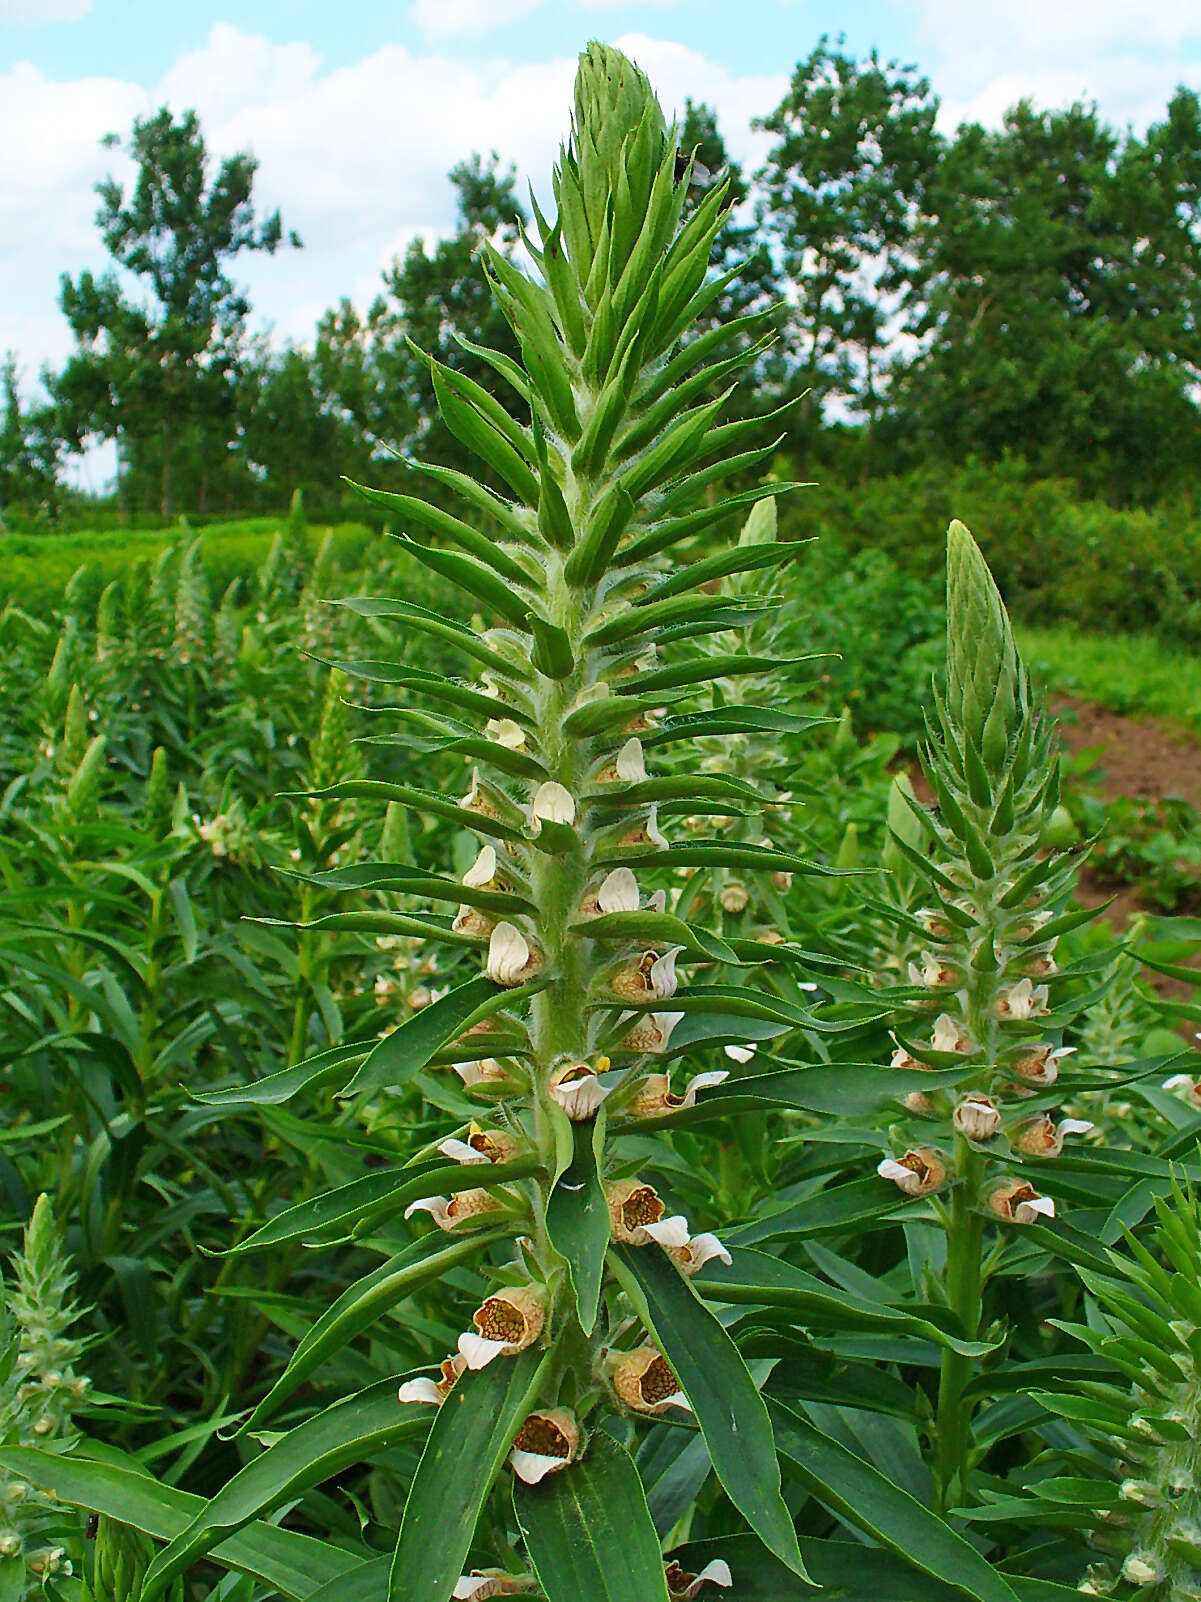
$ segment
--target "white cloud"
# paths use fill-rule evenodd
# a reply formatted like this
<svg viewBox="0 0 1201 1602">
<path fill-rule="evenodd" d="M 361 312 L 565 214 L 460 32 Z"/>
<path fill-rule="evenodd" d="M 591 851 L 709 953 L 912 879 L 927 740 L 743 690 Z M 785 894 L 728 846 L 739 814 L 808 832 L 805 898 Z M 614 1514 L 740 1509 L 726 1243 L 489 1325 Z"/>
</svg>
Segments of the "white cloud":
<svg viewBox="0 0 1201 1602">
<path fill-rule="evenodd" d="M 521 19 L 540 7 L 545 0 L 414 0 L 409 12 L 409 18 L 428 34 L 482 33 L 507 23 Z"/>
<path fill-rule="evenodd" d="M 0 0 L 0 23 L 33 24 L 68 22 L 79 20 L 93 9 L 94 0 Z"/>
<path fill-rule="evenodd" d="M 1201 56 L 1201 9 L 1195 0 L 1165 0 L 1151 7 L 1141 0 L 1009 0 L 1005 5 L 964 7 L 959 0 L 920 0 L 914 18 L 921 65 L 944 100 L 941 122 L 947 129 L 968 118 L 995 125 L 1009 106 L 1025 96 L 1044 108 L 1096 100 L 1109 121 L 1141 128 L 1161 113 L 1176 84 L 1196 77 L 1196 63 Z"/>
<path fill-rule="evenodd" d="M 65 323 L 55 310 L 59 274 L 107 265 L 94 225 L 96 182 L 108 172 L 124 177 L 131 171 L 126 156 L 98 145 L 106 131 L 127 132 L 133 118 L 168 102 L 176 111 L 195 107 L 214 156 L 250 149 L 260 161 L 255 196 L 263 209 L 280 208 L 285 225 L 302 235 L 304 250 L 241 258 L 234 273 L 248 287 L 257 318 L 285 338 L 309 338 L 318 314 L 346 294 L 365 307 L 379 290 L 381 269 L 419 235 L 432 243 L 453 225 L 454 198 L 445 174 L 474 151 L 496 150 L 549 200 L 549 170 L 568 123 L 575 57 L 529 62 L 464 60 L 449 50 L 412 51 L 390 44 L 348 65 L 330 70 L 306 43 L 278 45 L 228 24 L 218 24 L 201 47 L 178 58 L 161 82 L 147 85 L 100 77 L 57 82 L 26 63 L 0 76 L 0 148 L 21 153 L 0 172 L 0 308 L 0 349 L 16 347 L 28 376 L 70 348 Z M 763 140 L 749 131 L 749 118 L 780 99 L 787 75 L 740 76 L 693 50 L 639 32 L 616 41 L 647 70 L 671 112 L 689 95 L 714 106 L 734 158 L 757 161 Z"/>
</svg>

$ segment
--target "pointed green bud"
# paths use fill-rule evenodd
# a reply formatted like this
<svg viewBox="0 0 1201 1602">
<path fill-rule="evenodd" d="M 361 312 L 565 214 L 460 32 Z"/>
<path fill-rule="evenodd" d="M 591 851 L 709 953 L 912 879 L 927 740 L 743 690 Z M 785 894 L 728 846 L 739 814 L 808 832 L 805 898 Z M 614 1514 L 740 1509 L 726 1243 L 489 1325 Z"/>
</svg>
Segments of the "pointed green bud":
<svg viewBox="0 0 1201 1602">
<path fill-rule="evenodd" d="M 63 770 L 69 772 L 76 768 L 86 752 L 88 741 L 88 715 L 82 692 L 77 684 L 73 684 L 69 694 L 65 719 L 63 748 L 61 753 Z"/>
<path fill-rule="evenodd" d="M 847 824 L 835 858 L 835 867 L 841 871 L 852 871 L 860 868 L 861 858 L 857 825 L 851 820 Z"/>
<path fill-rule="evenodd" d="M 987 771 L 994 775 L 1001 771 L 1012 740 L 1017 735 L 1027 711 L 1024 675 L 1003 602 L 974 539 L 963 524 L 953 520 L 948 531 L 947 582 L 947 710 L 954 727 L 965 734 L 978 748 Z"/>
<path fill-rule="evenodd" d="M 82 759 L 69 780 L 66 795 L 66 809 L 76 816 L 81 816 L 93 802 L 100 787 L 106 764 L 106 737 L 101 735 L 92 739 Z"/>
<path fill-rule="evenodd" d="M 145 815 L 146 826 L 152 833 L 161 834 L 167 832 L 171 822 L 172 797 L 166 749 L 160 746 L 154 749 L 146 792 Z"/>
</svg>

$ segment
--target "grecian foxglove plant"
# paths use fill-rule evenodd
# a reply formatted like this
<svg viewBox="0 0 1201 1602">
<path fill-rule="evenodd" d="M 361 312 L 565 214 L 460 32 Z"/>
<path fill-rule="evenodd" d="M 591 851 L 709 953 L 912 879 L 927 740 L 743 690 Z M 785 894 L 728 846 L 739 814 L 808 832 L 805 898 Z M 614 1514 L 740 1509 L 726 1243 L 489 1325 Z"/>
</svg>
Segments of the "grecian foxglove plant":
<svg viewBox="0 0 1201 1602">
<path fill-rule="evenodd" d="M 1105 1084 L 1112 1075 L 1074 1076 L 1063 1033 L 1092 999 L 1080 981 L 1105 965 L 1109 952 L 1060 966 L 1055 955 L 1059 939 L 1093 915 L 1087 909 L 1064 910 L 1077 873 L 1074 858 L 1043 850 L 1041 836 L 1058 800 L 1058 759 L 1053 727 L 1032 695 L 1000 596 L 972 536 L 956 522 L 948 534 L 946 684 L 921 763 L 935 803 L 928 809 L 896 790 L 892 805 L 905 804 L 922 830 L 920 842 L 909 827 L 892 829 L 892 849 L 906 881 L 895 918 L 914 944 L 893 1066 L 905 1079 L 904 1108 L 877 1172 L 907 1198 L 919 1199 L 946 1231 L 942 1293 L 969 1341 L 984 1333 L 986 1281 L 1005 1270 L 1006 1245 L 1015 1228 L 1039 1239 L 1057 1213 L 1056 1161 L 1068 1145 L 1090 1135 L 1091 1121 L 1061 1116 L 1062 1103 L 1083 1086 Z M 931 1442 L 935 1505 L 942 1512 L 971 1501 L 970 1470 L 978 1458 L 972 1427 L 975 1359 L 963 1350 L 944 1350 Z"/>
<path fill-rule="evenodd" d="M 791 553 L 786 543 L 738 545 L 692 561 L 669 557 L 742 504 L 791 487 L 709 494 L 768 454 L 740 448 L 753 423 L 722 424 L 713 388 L 744 365 L 751 317 L 688 340 L 689 327 L 723 287 L 706 279 L 711 245 L 728 207 L 723 180 L 690 205 L 690 170 L 643 74 L 618 52 L 595 44 L 580 59 L 573 130 L 553 176 L 557 212 L 527 244 L 540 280 L 487 250 L 492 291 L 516 333 L 524 364 L 481 350 L 530 419 L 521 424 L 491 391 L 431 359 L 433 384 L 447 427 L 479 455 L 497 489 L 443 467 L 412 464 L 413 493 L 363 492 L 388 511 L 408 551 L 500 622 L 481 632 L 401 598 L 346 602 L 355 612 L 456 649 L 475 675 L 472 683 L 390 660 L 336 663 L 345 673 L 406 691 L 419 705 L 395 709 L 419 749 L 468 759 L 468 792 L 455 799 L 409 784 L 354 779 L 323 792 L 330 801 L 374 797 L 474 832 L 479 852 L 460 880 L 397 861 L 312 875 L 321 890 L 403 893 L 405 912 L 329 914 L 321 925 L 417 936 L 455 948 L 472 974 L 368 1049 L 341 1046 L 225 1099 L 274 1101 L 305 1085 L 334 1084 L 347 1099 L 394 1093 L 431 1065 L 449 1076 L 463 1120 L 406 1170 L 377 1172 L 271 1219 L 240 1251 L 334 1230 L 363 1235 L 402 1213 L 422 1235 L 327 1309 L 247 1426 L 259 1429 L 324 1359 L 412 1289 L 475 1262 L 485 1293 L 464 1308 L 458 1344 L 433 1371 L 390 1380 L 290 1433 L 288 1451 L 311 1473 L 321 1430 L 337 1429 L 339 1462 L 425 1435 L 381 1597 L 429 1602 L 540 1589 L 549 1598 L 611 1595 L 651 1602 L 730 1582 L 725 1561 L 669 1572 L 626 1441 L 640 1421 L 665 1418 L 698 1427 L 717 1478 L 733 1507 L 787 1571 L 803 1572 L 766 1406 L 734 1345 L 688 1278 L 727 1253 L 709 1218 L 680 1216 L 642 1175 L 651 1124 L 667 1124 L 728 1070 L 672 1074 L 691 1049 L 734 1041 L 763 1006 L 738 986 L 695 983 L 695 969 L 743 961 L 732 945 L 669 911 L 667 895 L 675 870 L 806 871 L 800 858 L 757 842 L 699 838 L 684 827 L 688 812 L 758 807 L 754 785 L 700 767 L 706 739 L 762 729 L 762 719 L 735 703 L 674 717 L 707 683 L 775 671 L 781 664 L 738 645 L 738 629 L 763 615 L 764 598 L 713 594 L 705 587 L 739 571 L 767 572 Z M 148 1602 L 219 1538 L 245 1485 L 241 1475 L 156 1559 L 142 1590 Z M 471 1573 L 477 1523 L 502 1470 L 514 1481 L 514 1514 L 492 1511 L 493 1568 Z M 680 773 L 664 772 L 662 753 L 676 745 L 698 754 Z M 419 897 L 458 909 L 442 919 L 408 910 Z M 716 655 L 693 644 L 720 630 L 732 642 Z M 419 497 L 419 484 L 460 505 L 464 515 Z"/>
</svg>

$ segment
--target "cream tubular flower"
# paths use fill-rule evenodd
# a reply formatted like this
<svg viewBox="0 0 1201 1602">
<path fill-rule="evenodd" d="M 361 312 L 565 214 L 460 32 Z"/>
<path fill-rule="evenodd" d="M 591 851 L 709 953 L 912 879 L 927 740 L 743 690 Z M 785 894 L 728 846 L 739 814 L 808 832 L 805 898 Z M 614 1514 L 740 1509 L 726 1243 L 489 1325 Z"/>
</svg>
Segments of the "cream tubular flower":
<svg viewBox="0 0 1201 1602">
<path fill-rule="evenodd" d="M 596 900 L 600 912 L 606 914 L 638 911 L 640 904 L 640 894 L 634 873 L 627 867 L 621 867 L 611 871 L 602 882 L 596 894 Z"/>
<path fill-rule="evenodd" d="M 1055 1083 L 1058 1077 L 1060 1063 L 1077 1050 L 1074 1046 L 1053 1048 L 1048 1044 L 1044 1043 L 1027 1048 L 1012 1064 L 1013 1071 L 1019 1080 L 1028 1085 L 1043 1088 L 1048 1087 Z"/>
<path fill-rule="evenodd" d="M 581 1437 L 578 1423 L 574 1414 L 565 1409 L 555 1408 L 532 1413 L 526 1419 L 516 1437 L 508 1460 L 519 1479 L 528 1484 L 537 1484 L 550 1473 L 563 1469 L 579 1455 Z"/>
<path fill-rule="evenodd" d="M 686 1219 L 680 1215 L 664 1218 L 665 1206 L 652 1187 L 633 1178 L 604 1186 L 610 1214 L 612 1235 L 615 1240 L 623 1244 L 640 1247 L 652 1244 L 678 1248 L 688 1246 L 690 1233 Z"/>
<path fill-rule="evenodd" d="M 520 1144 L 516 1136 L 503 1131 L 486 1130 L 472 1124 L 466 1142 L 453 1137 L 439 1144 L 438 1150 L 452 1161 L 467 1164 L 487 1164 L 511 1161 L 517 1154 Z"/>
<path fill-rule="evenodd" d="M 638 1118 L 659 1117 L 694 1106 L 699 1092 L 722 1083 L 729 1078 L 728 1070 L 713 1070 L 696 1075 L 688 1084 L 683 1095 L 675 1095 L 670 1088 L 670 1077 L 665 1074 L 652 1074 L 643 1080 L 628 1108 L 629 1115 Z"/>
<path fill-rule="evenodd" d="M 533 798 L 530 811 L 530 822 L 533 832 L 537 835 L 543 822 L 567 825 L 574 825 L 576 814 L 576 803 L 570 792 L 560 783 L 550 781 L 540 785 Z"/>
<path fill-rule="evenodd" d="M 481 1084 L 503 1082 L 509 1077 L 502 1065 L 493 1058 L 485 1058 L 453 1064 L 455 1073 L 460 1077 L 465 1088 L 470 1089 Z"/>
<path fill-rule="evenodd" d="M 560 1065 L 552 1074 L 548 1086 L 549 1094 L 563 1109 L 572 1121 L 585 1121 L 593 1117 L 612 1089 L 600 1083 L 596 1069 L 584 1062 L 570 1062 Z M 608 1067 L 608 1060 L 603 1058 L 597 1061 Z"/>
<path fill-rule="evenodd" d="M 935 1148 L 923 1147 L 906 1152 L 900 1159 L 885 1158 L 877 1166 L 877 1174 L 893 1182 L 907 1195 L 919 1197 L 931 1194 L 942 1186 L 948 1176 L 943 1156 Z"/>
<path fill-rule="evenodd" d="M 500 921 L 491 932 L 485 968 L 486 975 L 496 983 L 508 987 L 516 986 L 536 973 L 541 965 L 541 958 L 533 952 L 521 931 L 508 921 Z"/>
<path fill-rule="evenodd" d="M 503 1289 L 485 1300 L 472 1316 L 475 1333 L 464 1333 L 459 1337 L 458 1349 L 468 1368 L 474 1371 L 485 1367 L 498 1357 L 515 1355 L 533 1345 L 541 1333 L 545 1322 L 545 1293 L 532 1285 Z"/>
<path fill-rule="evenodd" d="M 673 1561 L 666 1565 L 665 1574 L 670 1602 L 693 1602 L 706 1583 L 726 1588 L 731 1588 L 734 1582 L 729 1566 L 723 1559 L 710 1561 L 696 1576 L 685 1572 L 677 1562 Z"/>
<path fill-rule="evenodd" d="M 956 1130 L 971 1140 L 982 1142 L 993 1139 L 1000 1128 L 1001 1115 L 993 1100 L 981 1094 L 971 1094 L 959 1102 L 954 1110 L 953 1123 Z"/>
<path fill-rule="evenodd" d="M 624 1038 L 622 1044 L 624 1049 L 658 1054 L 666 1050 L 673 1030 L 685 1014 L 673 1013 L 646 1013 L 636 1022 Z"/>
<path fill-rule="evenodd" d="M 489 1191 L 482 1189 L 469 1189 L 457 1193 L 449 1198 L 437 1195 L 418 1199 L 409 1204 L 402 1215 L 406 1220 L 419 1211 L 428 1213 L 442 1230 L 448 1231 L 473 1218 L 496 1209 L 502 1205 Z"/>
<path fill-rule="evenodd" d="M 963 1025 L 951 1015 L 943 1013 L 939 1015 L 935 1021 L 931 1043 L 932 1048 L 940 1052 L 970 1053 L 974 1048 L 974 1044 Z"/>
<path fill-rule="evenodd" d="M 647 779 L 642 743 L 635 737 L 631 737 L 621 748 L 617 754 L 615 765 L 616 776 L 619 781 L 629 784 L 641 782 Z"/>
<path fill-rule="evenodd" d="M 1007 1182 L 993 1191 L 988 1198 L 990 1208 L 998 1217 L 1021 1224 L 1032 1224 L 1043 1218 L 1053 1218 L 1055 1214 L 1054 1200 L 1042 1196 L 1027 1182 L 1014 1180 Z"/>
<path fill-rule="evenodd" d="M 611 1354 L 607 1366 L 609 1380 L 619 1400 L 634 1411 L 645 1415 L 656 1416 L 675 1406 L 691 1413 L 692 1409 L 681 1390 L 673 1370 L 655 1347 L 647 1345 L 628 1353 Z"/>
<path fill-rule="evenodd" d="M 1031 979 L 1027 977 L 1000 991 L 994 1009 L 998 1017 L 1009 1017 L 1019 1020 L 1025 1020 L 1044 1014 L 1048 1011 L 1048 988 L 1044 985 L 1034 986 Z"/>
</svg>

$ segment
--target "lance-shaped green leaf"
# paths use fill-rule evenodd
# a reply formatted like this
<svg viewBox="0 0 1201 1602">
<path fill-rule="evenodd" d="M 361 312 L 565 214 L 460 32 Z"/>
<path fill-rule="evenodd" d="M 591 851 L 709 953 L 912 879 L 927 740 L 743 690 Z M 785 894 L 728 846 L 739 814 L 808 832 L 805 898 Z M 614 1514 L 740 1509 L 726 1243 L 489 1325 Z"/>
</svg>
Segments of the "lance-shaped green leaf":
<svg viewBox="0 0 1201 1602">
<path fill-rule="evenodd" d="M 535 1407 L 542 1379 L 552 1355 L 531 1348 L 512 1358 L 500 1358 L 481 1370 L 463 1372 L 437 1413 L 408 1493 L 389 1577 L 388 1602 L 446 1602 L 463 1571 L 480 1514 L 493 1483 L 527 1414 Z"/>
<path fill-rule="evenodd" d="M 253 1082 L 211 1090 L 200 1090 L 193 1092 L 195 1099 L 209 1105 L 278 1105 L 305 1089 L 318 1088 L 343 1078 L 348 1065 L 363 1060 L 374 1049 L 376 1041 L 344 1043 Z"/>
<path fill-rule="evenodd" d="M 465 885 L 460 882 L 408 864 L 365 863 L 313 874 L 292 873 L 288 876 L 335 892 L 360 892 L 383 889 L 445 901 L 463 902 L 487 910 L 502 912 L 524 912 L 532 909 L 527 899 L 512 892 Z"/>
<path fill-rule="evenodd" d="M 511 660 L 483 642 L 475 632 L 454 620 L 443 616 L 415 603 L 388 597 L 352 597 L 329 602 L 362 617 L 396 618 L 404 621 L 412 630 L 443 641 L 492 670 L 509 675 L 521 674 L 522 664 Z"/>
<path fill-rule="evenodd" d="M 1018 1602 L 1011 1584 L 969 1542 L 885 1475 L 781 1403 L 769 1402 L 778 1449 L 808 1493 L 854 1528 L 861 1530 L 915 1568 L 979 1602 Z"/>
<path fill-rule="evenodd" d="M 525 629 L 529 607 L 519 595 L 489 568 L 472 558 L 457 552 L 419 544 L 398 534 L 399 543 L 423 565 L 495 611 L 519 629 Z"/>
<path fill-rule="evenodd" d="M 670 800 L 712 798 L 753 803 L 757 807 L 762 806 L 764 797 L 753 786 L 735 778 L 714 774 L 693 774 L 677 776 L 667 775 L 633 782 L 598 786 L 587 794 L 586 799 L 595 804 L 610 803 L 623 806 L 644 806 L 654 802 Z"/>
<path fill-rule="evenodd" d="M 447 369 L 432 371 L 434 389 L 440 413 L 451 433 L 498 473 L 521 500 L 536 508 L 538 501 L 538 479 L 531 466 L 499 429 L 463 395 L 454 375 Z"/>
<path fill-rule="evenodd" d="M 860 1117 L 881 1111 L 914 1091 L 932 1092 L 950 1089 L 979 1072 L 973 1063 L 948 1070 L 916 1069 L 908 1070 L 869 1065 L 841 1064 L 786 1068 L 773 1072 L 743 1076 L 703 1091 L 695 1107 L 680 1115 L 680 1123 L 697 1124 L 730 1116 L 733 1112 L 768 1106 L 797 1107 L 838 1117 Z"/>
<path fill-rule="evenodd" d="M 38 1449 L 17 1447 L 0 1450 L 0 1469 L 50 1494 L 62 1504 L 96 1512 L 163 1541 L 175 1540 L 205 1508 L 204 1498 L 161 1483 L 131 1467 Z M 209 1558 L 232 1570 L 251 1575 L 289 1599 L 305 1599 L 318 1587 L 354 1572 L 359 1563 L 354 1555 L 320 1540 L 257 1522 L 223 1540 L 208 1553 Z"/>
<path fill-rule="evenodd" d="M 567 582 L 581 586 L 595 583 L 607 569 L 611 558 L 635 511 L 634 501 L 621 483 L 610 487 L 590 511 L 576 548 L 568 559 L 564 571 Z"/>
<path fill-rule="evenodd" d="M 814 487 L 809 482 L 785 481 L 734 494 L 674 515 L 668 515 L 660 504 L 653 520 L 647 520 L 645 530 L 614 556 L 614 566 L 623 568 L 637 566 L 683 540 L 693 537 L 722 522 L 731 511 L 761 499 L 766 494 L 779 496 L 796 489 Z"/>
<path fill-rule="evenodd" d="M 430 1164 L 419 1169 L 375 1170 L 280 1212 L 245 1240 L 229 1250 L 231 1255 L 262 1250 L 285 1242 L 347 1229 L 367 1218 L 373 1223 L 404 1208 L 409 1202 L 445 1192 L 499 1186 L 537 1171 L 538 1159 L 531 1157 L 504 1164 Z M 478 1221 L 487 1225 L 487 1216 Z"/>
<path fill-rule="evenodd" d="M 344 1399 L 296 1427 L 241 1469 L 205 1506 L 202 1512 L 157 1555 L 142 1584 L 141 1602 L 155 1602 L 173 1580 L 225 1538 L 289 1498 L 425 1430 L 427 1418 L 413 1416 L 396 1402 L 398 1378 L 389 1378 Z"/>
<path fill-rule="evenodd" d="M 810 544 L 809 539 L 736 546 L 680 568 L 658 581 L 638 602 L 639 609 L 702 587 L 726 577 L 784 565 Z M 775 506 L 773 497 L 755 503 L 751 513 L 763 506 Z"/>
<path fill-rule="evenodd" d="M 454 515 L 431 503 L 408 495 L 373 489 L 348 480 L 352 487 L 368 501 L 451 542 L 510 582 L 525 586 L 531 584 L 531 574 L 492 539 Z"/>
<path fill-rule="evenodd" d="M 611 1232 L 610 1214 L 601 1178 L 601 1156 L 603 1151 L 605 1123 L 603 1106 L 595 1121 L 572 1123 L 573 1155 L 567 1168 L 559 1175 L 547 1206 L 546 1225 L 549 1242 L 567 1263 L 580 1323 L 585 1333 L 590 1335 L 596 1320 L 605 1260 Z"/>
<path fill-rule="evenodd" d="M 346 1096 L 375 1092 L 384 1087 L 404 1084 L 429 1063 L 434 1054 L 472 1025 L 490 1016 L 518 997 L 516 990 L 500 986 L 484 975 L 479 975 L 412 1016 L 378 1043 L 340 1094 Z M 533 993 L 527 985 L 520 988 L 522 995 Z"/>
<path fill-rule="evenodd" d="M 962 1336 L 962 1324 L 945 1309 L 931 1307 L 913 1311 L 867 1301 L 770 1255 L 740 1246 L 733 1254 L 733 1263 L 711 1262 L 695 1277 L 694 1286 L 701 1295 L 717 1301 L 783 1308 L 793 1315 L 797 1323 L 813 1330 L 890 1330 L 913 1335 L 964 1356 L 980 1357 L 996 1349 L 996 1342 L 969 1341 Z"/>
<path fill-rule="evenodd" d="M 278 1411 L 279 1407 L 322 1365 L 397 1303 L 456 1266 L 473 1258 L 506 1236 L 503 1230 L 471 1234 L 458 1241 L 433 1234 L 418 1241 L 348 1287 L 319 1317 L 300 1341 L 285 1370 L 240 1429 L 241 1434 L 255 1431 Z"/>
<path fill-rule="evenodd" d="M 769 1549 L 795 1573 L 804 1574 L 793 1524 L 781 1495 L 779 1466 L 767 1408 L 730 1337 L 660 1248 L 613 1247 L 609 1259 L 654 1340 L 671 1365 L 701 1428 L 717 1475 L 728 1496 Z"/>
<path fill-rule="evenodd" d="M 638 1472 L 624 1448 L 602 1431 L 592 1437 L 583 1458 L 534 1485 L 516 1484 L 514 1498 L 516 1512 L 535 1575 L 550 1602 L 668 1602 L 664 1564 Z"/>
<path fill-rule="evenodd" d="M 563 629 L 535 614 L 530 614 L 530 627 L 534 636 L 533 662 L 540 672 L 551 678 L 562 680 L 569 677 L 576 667 L 575 655 L 569 637 Z"/>
<path fill-rule="evenodd" d="M 504 531 L 509 541 L 528 546 L 531 540 L 531 533 L 523 514 L 512 504 L 471 476 L 450 468 L 402 457 L 403 465 L 411 472 L 428 478 L 450 490 L 484 513 L 486 524 L 495 524 Z"/>
<path fill-rule="evenodd" d="M 821 659 L 815 656 L 786 659 L 745 654 L 723 654 L 709 657 L 696 657 L 678 661 L 666 667 L 635 675 L 613 686 L 614 693 L 623 696 L 640 696 L 656 691 L 685 687 L 723 677 L 756 676 L 793 668 L 806 662 Z"/>
<path fill-rule="evenodd" d="M 721 937 L 695 927 L 672 915 L 651 910 L 603 914 L 572 926 L 573 932 L 597 941 L 634 942 L 682 946 L 689 955 L 698 955 L 718 962 L 740 965 L 738 954 Z"/>
<path fill-rule="evenodd" d="M 755 706 L 730 705 L 703 712 L 668 718 L 658 727 L 639 736 L 645 750 L 663 744 L 742 733 L 799 734 L 831 720 L 794 714 Z"/>
<path fill-rule="evenodd" d="M 321 791 L 301 792 L 315 799 L 373 799 L 397 803 L 411 810 L 444 818 L 462 828 L 508 840 L 521 841 L 524 837 L 520 829 L 504 821 L 472 811 L 438 793 L 386 781 L 359 779 L 345 780 Z"/>
<path fill-rule="evenodd" d="M 465 711 L 481 721 L 491 718 L 508 717 L 530 729 L 536 720 L 521 706 L 486 694 L 441 674 L 386 660 L 332 660 L 316 657 L 314 659 L 351 677 L 365 681 L 407 688 Z"/>
</svg>

